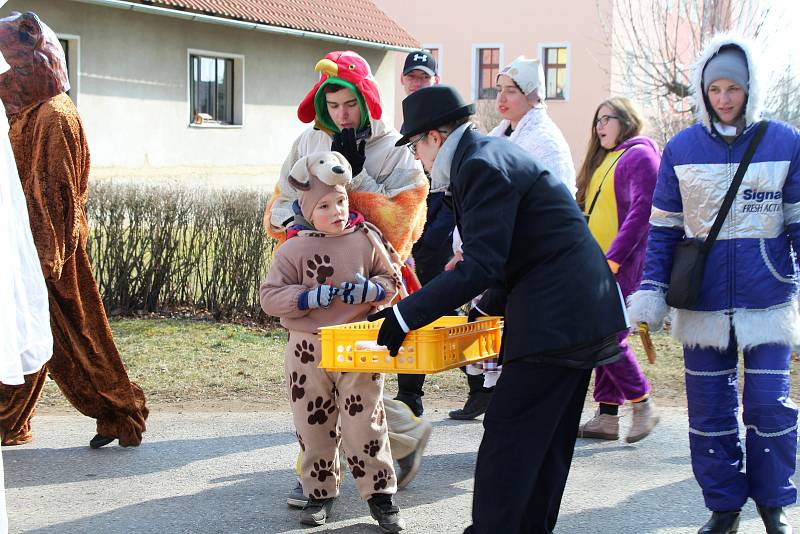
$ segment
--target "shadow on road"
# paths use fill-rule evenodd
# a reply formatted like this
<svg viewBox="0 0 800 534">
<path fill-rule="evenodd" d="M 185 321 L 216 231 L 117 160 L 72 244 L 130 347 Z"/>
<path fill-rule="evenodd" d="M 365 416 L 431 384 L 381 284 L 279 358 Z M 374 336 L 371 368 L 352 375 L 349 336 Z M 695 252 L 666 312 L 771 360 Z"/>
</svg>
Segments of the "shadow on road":
<svg viewBox="0 0 800 534">
<path fill-rule="evenodd" d="M 645 534 L 664 531 L 670 528 L 697 528 L 703 524 L 707 518 L 708 513 L 703 504 L 699 489 L 694 479 L 690 477 L 680 481 L 639 492 L 613 506 L 593 508 L 576 513 L 560 515 L 555 531 L 564 533 L 577 532 L 589 534 L 602 532 L 610 525 L 614 525 L 616 534 Z M 609 494 L 613 494 L 615 486 L 626 481 L 607 481 L 603 485 L 599 479 L 597 487 L 604 486 Z M 669 494 L 669 501 L 665 502 L 664 496 Z"/>
<path fill-rule="evenodd" d="M 296 441 L 295 434 L 288 432 L 281 432 L 196 439 L 187 439 L 156 441 L 145 441 L 138 448 L 123 448 L 116 446 L 93 450 L 88 447 L 52 448 L 28 448 L 24 446 L 13 448 L 3 448 L 7 489 L 78 482 L 136 476 L 174 469 L 191 463 L 239 453 L 285 445 Z M 62 466 L 58 470 L 53 466 Z"/>
<path fill-rule="evenodd" d="M 303 529 L 299 522 L 299 511 L 286 507 L 285 495 L 295 482 L 293 469 L 261 471 L 208 480 L 215 488 L 189 494 L 173 482 L 176 496 L 151 500 L 83 518 L 26 532 L 42 534 L 101 532 L 105 534 L 130 533 L 268 532 L 276 534 Z M 471 491 L 458 486 L 473 477 L 475 453 L 458 453 L 426 456 L 421 471 L 408 489 L 400 492 L 396 498 L 399 505 L 406 510 L 464 494 Z M 324 531 L 353 534 L 379 532 L 369 515 L 368 505 L 357 494 L 352 477 L 347 474 L 334 510 L 332 526 Z M 205 453 L 184 458 L 184 463 L 209 457 L 214 449 L 223 454 L 277 445 L 274 434 L 269 440 L 261 436 L 240 436 L 238 442 L 222 447 L 214 440 L 198 440 L 209 447 L 174 444 L 170 456 L 191 455 L 202 448 Z M 74 448 L 22 452 L 42 452 L 42 456 L 24 458 L 29 467 L 40 466 L 41 473 L 26 477 L 17 476 L 13 483 L 31 484 L 46 472 L 59 478 L 61 482 L 83 480 L 77 471 L 70 469 L 71 475 L 52 473 L 52 462 L 68 461 L 64 458 L 55 460 L 51 457 L 49 466 L 43 462 L 48 451 L 52 454 L 70 453 L 79 457 L 92 456 L 81 449 Z M 139 466 L 139 472 L 143 472 L 142 458 L 129 454 L 125 459 L 125 472 L 119 476 L 133 476 L 133 470 Z M 360 524 L 337 527 L 335 522 L 355 520 L 365 518 Z M 119 470 L 120 455 L 104 455 Z M 159 467 L 165 470 L 181 463 L 173 461 Z M 294 440 L 294 435 L 286 434 L 285 440 Z M 159 443 L 151 443 L 148 448 L 156 449 Z M 96 473 L 103 470 L 94 465 Z M 147 472 L 159 471 L 156 467 Z"/>
</svg>

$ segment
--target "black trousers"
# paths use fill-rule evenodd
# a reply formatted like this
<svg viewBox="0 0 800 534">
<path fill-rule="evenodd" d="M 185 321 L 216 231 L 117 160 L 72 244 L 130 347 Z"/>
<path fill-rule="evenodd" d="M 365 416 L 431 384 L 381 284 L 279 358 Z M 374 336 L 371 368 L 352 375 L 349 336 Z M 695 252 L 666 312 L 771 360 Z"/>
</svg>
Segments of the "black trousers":
<svg viewBox="0 0 800 534">
<path fill-rule="evenodd" d="M 484 433 L 477 460 L 473 501 L 473 525 L 465 529 L 465 534 L 551 534 L 556 524 L 561 501 L 572 459 L 581 414 L 592 370 L 550 366 L 515 360 L 505 364 L 491 403 L 484 417 Z"/>
<path fill-rule="evenodd" d="M 452 251 L 449 241 L 440 248 L 435 250 L 426 246 L 419 240 L 412 249 L 415 265 L 415 272 L 421 284 L 425 285 L 444 270 L 446 264 L 452 256 Z M 425 374 L 399 374 L 398 379 L 398 392 L 396 399 L 401 401 L 408 405 L 417 417 L 423 414 L 422 396 L 424 395 L 423 389 Z"/>
<path fill-rule="evenodd" d="M 424 410 L 422 400 L 424 394 L 423 389 L 425 378 L 425 374 L 398 374 L 398 392 L 395 399 L 404 402 L 412 411 L 416 416 L 421 416 Z"/>
</svg>

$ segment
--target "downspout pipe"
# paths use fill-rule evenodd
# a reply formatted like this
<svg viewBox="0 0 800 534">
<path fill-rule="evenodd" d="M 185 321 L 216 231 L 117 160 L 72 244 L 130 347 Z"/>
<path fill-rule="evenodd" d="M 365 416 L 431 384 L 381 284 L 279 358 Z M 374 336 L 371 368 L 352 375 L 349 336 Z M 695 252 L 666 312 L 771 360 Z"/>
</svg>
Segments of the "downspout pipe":
<svg viewBox="0 0 800 534">
<path fill-rule="evenodd" d="M 72 1 L 95 5 L 175 18 L 188 21 L 208 23 L 237 28 L 241 30 L 249 30 L 307 39 L 312 39 L 338 43 L 350 46 L 357 46 L 391 51 L 406 52 L 414 51 L 419 48 L 406 47 L 326 34 L 264 24 L 243 21 L 161 7 L 129 2 L 122 0 L 72 0 Z"/>
</svg>

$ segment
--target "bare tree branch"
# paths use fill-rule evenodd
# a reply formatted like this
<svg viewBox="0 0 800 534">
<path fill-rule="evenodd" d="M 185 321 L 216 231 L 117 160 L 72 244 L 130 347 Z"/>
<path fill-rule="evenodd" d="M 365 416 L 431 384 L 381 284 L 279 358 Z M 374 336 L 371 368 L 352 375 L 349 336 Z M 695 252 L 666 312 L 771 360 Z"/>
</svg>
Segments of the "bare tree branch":
<svg viewBox="0 0 800 534">
<path fill-rule="evenodd" d="M 623 87 L 631 94 L 641 95 L 643 106 L 652 124 L 660 129 L 657 133 L 660 140 L 665 140 L 690 123 L 692 110 L 689 98 L 690 65 L 708 38 L 719 32 L 736 29 L 755 38 L 762 31 L 771 9 L 759 0 L 613 0 L 611 15 L 614 27 L 604 24 L 603 29 L 614 60 L 623 67 L 622 80 L 618 80 L 616 86 Z M 773 101 L 785 108 L 784 102 L 791 100 L 782 94 Z"/>
</svg>

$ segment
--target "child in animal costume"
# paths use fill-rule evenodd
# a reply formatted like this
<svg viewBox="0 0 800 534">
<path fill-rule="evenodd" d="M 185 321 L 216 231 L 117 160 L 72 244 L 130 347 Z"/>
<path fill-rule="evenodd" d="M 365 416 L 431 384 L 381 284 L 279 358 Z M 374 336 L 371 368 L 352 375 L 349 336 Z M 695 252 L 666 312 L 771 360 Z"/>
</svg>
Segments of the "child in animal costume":
<svg viewBox="0 0 800 534">
<path fill-rule="evenodd" d="M 320 78 L 298 107 L 298 117 L 303 123 L 315 123 L 298 137 L 285 161 L 273 196 L 265 211 L 264 226 L 267 233 L 283 243 L 292 232 L 288 233 L 300 211 L 296 202 L 298 195 L 289 183 L 290 172 L 298 160 L 310 154 L 331 150 L 341 152 L 351 165 L 353 178 L 346 186 L 351 209 L 362 213 L 366 220 L 378 227 L 386 239 L 405 261 L 408 257 L 413 244 L 421 235 L 425 223 L 428 183 L 421 166 L 406 148 L 394 146 L 401 135 L 381 121 L 382 110 L 379 93 L 368 64 L 360 55 L 351 51 L 337 51 L 327 54 L 314 68 L 320 72 Z M 398 487 L 404 488 L 416 475 L 431 429 L 430 424 L 414 416 L 402 402 L 386 398 L 385 404 L 393 456 L 399 462 Z M 297 507 L 305 505 L 304 489 L 299 485 L 288 495 L 287 504 Z M 410 291 L 419 284 L 411 272 L 404 264 L 401 268 L 404 280 Z"/>
<path fill-rule="evenodd" d="M 65 93 L 69 88 L 64 53 L 55 34 L 32 13 L 15 14 L 0 20 L 0 49 L 12 68 L 0 76 L 0 95 L 10 122 L 9 135 L 29 213 L 32 233 L 49 294 L 50 318 L 53 336 L 53 354 L 51 360 L 37 372 L 26 376 L 24 385 L 0 387 L 0 431 L 3 446 L 31 442 L 30 421 L 48 372 L 70 402 L 82 413 L 97 420 L 97 434 L 89 444 L 96 449 L 118 438 L 121 446 L 139 446 L 148 413 L 142 388 L 130 381 L 116 348 L 86 250 L 88 230 L 84 205 L 87 198 L 89 154 L 81 121 L 73 102 Z"/>
<path fill-rule="evenodd" d="M 364 320 L 371 311 L 392 301 L 400 289 L 399 256 L 383 238 L 381 232 L 356 212 L 350 212 L 345 184 L 352 178 L 346 158 L 335 152 L 323 152 L 302 158 L 293 167 L 286 181 L 298 194 L 299 210 L 289 231 L 290 238 L 276 252 L 269 272 L 260 289 L 261 305 L 265 312 L 281 318 L 281 324 L 290 331 L 285 356 L 285 371 L 298 441 L 303 451 L 299 476 L 309 499 L 302 512 L 301 523 L 313 525 L 323 525 L 331 511 L 340 479 L 339 447 L 341 443 L 361 497 L 368 500 L 371 513 L 385 532 L 398 532 L 403 529 L 403 522 L 391 497 L 396 491 L 396 479 L 388 441 L 388 434 L 382 398 L 383 374 L 330 372 L 319 368 L 320 348 L 317 332 L 319 327 Z"/>
</svg>

